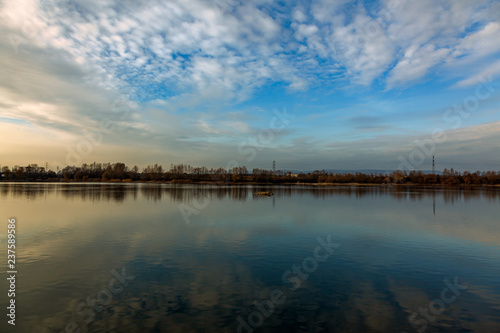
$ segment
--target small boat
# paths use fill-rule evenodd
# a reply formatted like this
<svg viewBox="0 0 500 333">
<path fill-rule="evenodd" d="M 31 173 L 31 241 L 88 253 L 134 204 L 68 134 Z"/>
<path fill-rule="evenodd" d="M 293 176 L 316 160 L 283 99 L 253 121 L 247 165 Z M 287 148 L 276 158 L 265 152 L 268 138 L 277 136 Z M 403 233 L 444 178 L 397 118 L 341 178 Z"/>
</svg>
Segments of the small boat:
<svg viewBox="0 0 500 333">
<path fill-rule="evenodd" d="M 265 196 L 272 196 L 274 195 L 273 192 L 257 192 L 255 193 L 254 194 L 254 195 Z"/>
</svg>

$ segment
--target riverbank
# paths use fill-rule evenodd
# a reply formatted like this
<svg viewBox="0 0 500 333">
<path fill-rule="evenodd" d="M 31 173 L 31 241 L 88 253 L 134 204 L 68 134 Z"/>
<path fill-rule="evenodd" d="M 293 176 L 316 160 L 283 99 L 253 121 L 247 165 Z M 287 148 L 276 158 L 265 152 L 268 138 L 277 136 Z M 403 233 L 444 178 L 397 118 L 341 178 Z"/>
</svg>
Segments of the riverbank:
<svg viewBox="0 0 500 333">
<path fill-rule="evenodd" d="M 181 185 L 207 185 L 230 186 L 242 186 L 246 185 L 253 186 L 313 186 L 317 187 L 338 186 L 349 186 L 360 187 L 364 186 L 375 187 L 403 187 L 408 186 L 415 187 L 438 188 L 462 188 L 493 187 L 495 188 L 500 187 L 500 184 L 440 184 L 404 183 L 361 183 L 357 182 L 345 183 L 307 183 L 303 182 L 289 183 L 253 182 L 228 182 L 206 181 L 177 180 L 171 181 L 160 181 L 148 180 L 150 181 L 141 180 L 133 181 L 129 179 L 121 180 L 115 179 L 103 181 L 104 180 L 91 180 L 91 179 L 83 181 L 67 180 L 52 180 L 0 180 L 0 183 L 48 183 L 71 184 L 158 184 Z"/>
</svg>

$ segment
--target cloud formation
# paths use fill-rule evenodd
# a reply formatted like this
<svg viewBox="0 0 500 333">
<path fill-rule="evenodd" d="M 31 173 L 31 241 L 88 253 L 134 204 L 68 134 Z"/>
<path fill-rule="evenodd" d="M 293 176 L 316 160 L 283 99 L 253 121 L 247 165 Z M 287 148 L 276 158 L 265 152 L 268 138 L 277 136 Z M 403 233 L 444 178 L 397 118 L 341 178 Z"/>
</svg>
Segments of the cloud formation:
<svg viewBox="0 0 500 333">
<path fill-rule="evenodd" d="M 306 107 L 294 106 L 303 118 L 316 111 L 310 109 L 315 99 L 323 98 L 328 106 L 321 111 L 336 114 L 328 120 L 333 123 L 342 111 L 329 101 L 332 94 L 356 107 L 364 107 L 357 100 L 366 98 L 371 93 L 385 93 L 388 98 L 426 84 L 440 82 L 443 89 L 470 89 L 488 75 L 500 75 L 500 43 L 497 37 L 500 32 L 500 5 L 494 1 L 479 2 L 443 0 L 437 1 L 383 0 L 367 3 L 352 1 L 297 1 L 287 4 L 266 0 L 168 1 L 151 0 L 144 2 L 107 0 L 101 1 L 5 0 L 0 7 L 0 63 L 4 72 L 0 79 L 0 127 L 12 132 L 15 121 L 26 146 L 30 145 L 29 126 L 43 128 L 54 141 L 79 142 L 82 130 L 98 128 L 101 119 L 116 117 L 115 100 L 122 98 L 137 103 L 127 118 L 116 120 L 117 130 L 106 137 L 106 144 L 119 146 L 127 142 L 153 146 L 151 150 L 178 158 L 188 149 L 204 157 L 221 148 L 218 144 L 236 146 L 249 135 L 267 126 L 268 119 L 254 110 L 269 104 L 269 96 L 281 89 L 285 92 L 277 98 L 299 95 Z M 296 126 L 287 140 L 275 144 L 284 147 L 303 137 L 314 137 L 317 142 L 328 138 L 313 134 L 323 132 L 321 128 L 308 128 L 302 124 Z M 390 135 L 398 125 L 389 121 L 360 127 L 350 124 L 350 130 Z M 211 152 L 206 152 L 208 142 L 213 144 Z"/>
</svg>

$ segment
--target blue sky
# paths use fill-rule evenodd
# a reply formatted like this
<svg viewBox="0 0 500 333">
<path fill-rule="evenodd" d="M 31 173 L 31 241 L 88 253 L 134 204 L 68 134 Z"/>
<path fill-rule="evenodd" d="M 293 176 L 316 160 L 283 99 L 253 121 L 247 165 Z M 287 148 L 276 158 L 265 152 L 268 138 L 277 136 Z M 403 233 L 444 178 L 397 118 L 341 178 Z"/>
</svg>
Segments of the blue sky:
<svg viewBox="0 0 500 333">
<path fill-rule="evenodd" d="M 52 167 L 85 162 L 121 161 L 133 165 L 184 163 L 214 167 L 234 165 L 270 168 L 274 159 L 281 169 L 430 169 L 432 155 L 436 155 L 438 169 L 454 167 L 459 170 L 500 170 L 498 142 L 500 138 L 500 5 L 498 1 L 393 0 L 381 1 L 225 1 L 100 1 L 4 0 L 0 6 L 0 109 L 1 165 L 48 162 Z"/>
</svg>

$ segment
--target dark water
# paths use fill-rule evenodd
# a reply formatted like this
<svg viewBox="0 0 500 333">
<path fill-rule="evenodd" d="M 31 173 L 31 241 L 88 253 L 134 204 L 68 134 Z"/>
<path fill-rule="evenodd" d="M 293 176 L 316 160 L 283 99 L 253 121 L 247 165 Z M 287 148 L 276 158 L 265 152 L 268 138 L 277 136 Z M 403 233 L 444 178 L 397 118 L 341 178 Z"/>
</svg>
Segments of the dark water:
<svg viewBox="0 0 500 333">
<path fill-rule="evenodd" d="M 16 327 L 8 326 L 6 314 L 8 284 L 4 278 L 0 286 L 1 332 L 392 332 L 500 332 L 500 190 L 437 189 L 380 187 L 271 187 L 178 186 L 151 184 L 2 184 L 0 188 L 0 205 L 4 226 L 0 231 L 1 249 L 7 249 L 7 218 L 15 217 L 17 226 Z M 253 192 L 270 189 L 276 194 L 271 197 L 254 197 Z M 2 275 L 7 269 L 7 252 L 2 250 Z"/>
</svg>

